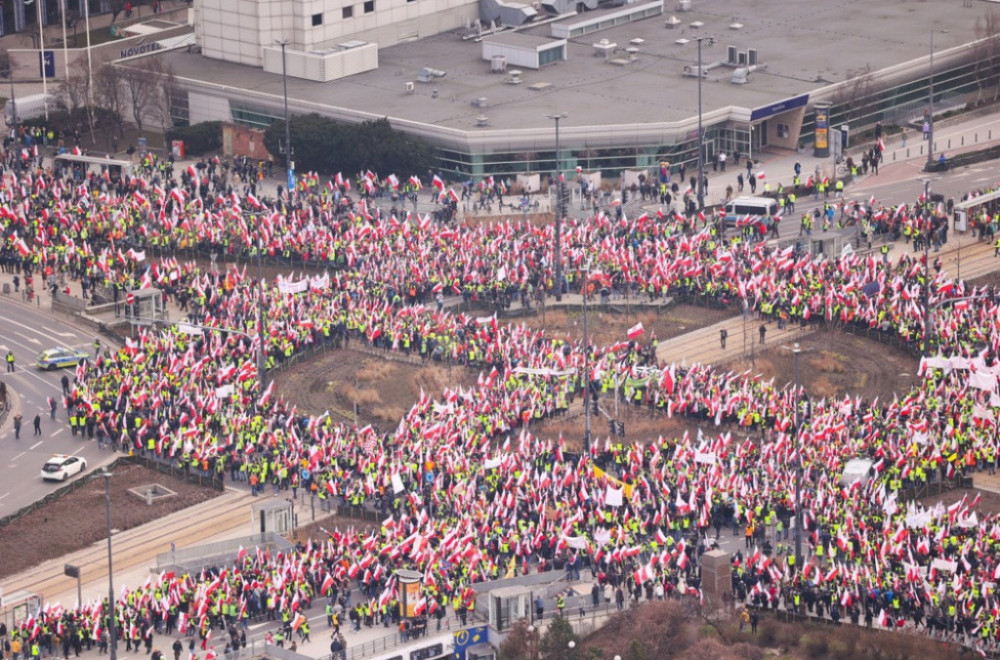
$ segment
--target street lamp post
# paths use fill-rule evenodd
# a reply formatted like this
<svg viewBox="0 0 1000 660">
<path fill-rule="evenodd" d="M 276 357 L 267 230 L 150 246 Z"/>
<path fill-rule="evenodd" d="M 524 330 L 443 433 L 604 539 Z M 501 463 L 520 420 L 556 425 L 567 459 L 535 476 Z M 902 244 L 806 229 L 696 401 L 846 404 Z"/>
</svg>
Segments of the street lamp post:
<svg viewBox="0 0 1000 660">
<path fill-rule="evenodd" d="M 928 143 L 927 162 L 928 166 L 933 165 L 934 139 L 934 40 L 933 38 L 935 33 L 945 34 L 948 30 L 930 30 L 929 86 L 929 92 L 928 103 L 929 107 L 928 126 Z"/>
<path fill-rule="evenodd" d="M 43 25 L 43 18 L 41 8 L 41 0 L 35 0 L 36 9 L 39 33 L 39 61 L 41 68 L 41 73 L 43 93 L 44 120 L 48 121 L 49 117 L 48 108 L 46 64 Z"/>
<path fill-rule="evenodd" d="M 924 283 L 922 295 L 923 299 L 924 315 L 923 326 L 924 334 L 921 354 L 925 357 L 929 356 L 929 325 L 930 303 L 929 297 L 930 293 L 929 274 L 929 253 L 930 235 L 932 227 L 932 222 L 930 214 L 930 179 L 924 179 L 924 203 L 921 212 L 923 217 L 921 237 L 923 241 Z"/>
<path fill-rule="evenodd" d="M 566 113 L 545 115 L 549 119 L 555 120 L 555 162 L 557 193 L 557 199 L 554 232 L 554 251 L 553 255 L 555 262 L 555 286 L 556 290 L 555 297 L 557 301 L 561 301 L 562 289 L 561 229 L 562 219 L 565 213 L 564 202 L 564 183 L 562 175 L 560 155 L 560 134 L 559 130 L 560 120 L 567 117 Z"/>
<path fill-rule="evenodd" d="M 576 643 L 573 639 L 568 642 L 568 645 L 570 660 L 574 660 L 572 659 L 575 658 L 575 651 Z"/>
<path fill-rule="evenodd" d="M 117 660 L 117 649 L 116 612 L 113 579 L 112 531 L 111 524 L 110 483 L 111 473 L 105 468 L 102 473 L 105 480 L 106 502 L 107 537 L 108 581 L 109 608 L 108 615 L 109 654 L 110 660 Z"/>
<path fill-rule="evenodd" d="M 591 408 L 590 404 L 591 388 L 591 379 L 589 365 L 588 307 L 588 298 L 590 267 L 589 262 L 585 267 L 584 273 L 583 300 L 583 333 L 584 355 L 584 388 L 585 427 L 583 443 L 584 453 L 589 455 L 591 435 Z"/>
<path fill-rule="evenodd" d="M 803 474 L 799 422 L 799 358 L 801 351 L 800 345 L 796 342 L 793 347 L 794 359 L 794 407 L 794 441 L 796 452 L 796 472 L 795 495 L 796 524 L 794 537 L 796 566 L 798 570 L 802 570 L 802 543 L 803 521 L 801 499 L 801 485 Z"/>
<path fill-rule="evenodd" d="M 294 176 L 294 164 L 292 160 L 292 149 L 290 139 L 290 131 L 288 101 L 287 82 L 286 53 L 286 47 L 288 43 L 288 39 L 275 42 L 281 46 L 282 56 L 282 67 L 283 89 L 285 132 L 285 148 L 288 194 L 289 201 L 293 201 L 295 193 Z"/>
<path fill-rule="evenodd" d="M 702 97 L 702 80 L 703 76 L 702 67 L 702 42 L 707 40 L 710 47 L 714 42 L 714 37 L 707 36 L 695 37 L 697 44 L 697 58 L 698 120 L 698 135 L 697 139 L 698 153 L 698 157 L 697 161 L 698 167 L 698 179 L 696 188 L 698 205 L 699 210 L 704 209 L 704 138 L 702 120 L 703 122 Z"/>
<path fill-rule="evenodd" d="M 263 251 L 261 233 L 258 226 L 257 237 L 258 279 L 258 308 L 257 321 L 258 341 L 257 364 L 259 390 L 258 397 L 262 397 L 265 390 L 267 377 L 266 372 L 266 355 L 264 342 L 266 337 L 264 329 L 264 304 L 265 306 L 262 263 Z"/>
</svg>

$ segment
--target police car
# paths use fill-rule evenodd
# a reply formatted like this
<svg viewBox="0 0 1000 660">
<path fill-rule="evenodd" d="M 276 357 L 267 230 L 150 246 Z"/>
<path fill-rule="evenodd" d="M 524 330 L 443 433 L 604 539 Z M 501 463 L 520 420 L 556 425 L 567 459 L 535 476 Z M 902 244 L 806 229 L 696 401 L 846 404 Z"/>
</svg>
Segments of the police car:
<svg viewBox="0 0 1000 660">
<path fill-rule="evenodd" d="M 63 347 L 45 350 L 37 356 L 35 365 L 42 370 L 54 370 L 59 368 L 72 367 L 76 367 L 80 361 L 88 358 L 89 354 L 83 351 Z"/>
<path fill-rule="evenodd" d="M 68 455 L 56 454 L 47 460 L 42 469 L 40 477 L 44 480 L 65 481 L 70 477 L 79 473 L 86 469 L 86 461 L 79 457 Z"/>
</svg>

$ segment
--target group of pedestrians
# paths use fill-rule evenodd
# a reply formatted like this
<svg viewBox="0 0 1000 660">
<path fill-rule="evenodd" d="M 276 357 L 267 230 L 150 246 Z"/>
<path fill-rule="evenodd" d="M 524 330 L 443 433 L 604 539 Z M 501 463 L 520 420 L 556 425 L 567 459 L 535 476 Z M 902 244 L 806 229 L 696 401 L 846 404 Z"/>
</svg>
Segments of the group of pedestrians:
<svg viewBox="0 0 1000 660">
<path fill-rule="evenodd" d="M 223 476 L 234 466 L 263 483 L 382 510 L 382 525 L 369 531 L 342 530 L 287 555 L 247 551 L 234 564 L 193 576 L 168 576 L 127 590 L 114 614 L 123 625 L 144 613 L 206 638 L 211 628 L 269 612 L 295 621 L 311 599 L 354 590 L 374 624 L 399 604 L 395 569 L 412 568 L 423 574 L 416 616 L 475 608 L 474 583 L 563 563 L 586 566 L 634 586 L 659 585 L 679 595 L 700 598 L 699 542 L 715 524 L 769 526 L 794 510 L 794 457 L 801 459 L 809 487 L 802 500 L 808 556 L 800 566 L 791 555 L 766 556 L 754 545 L 737 566 L 747 599 L 821 583 L 832 598 L 894 612 L 885 592 L 903 593 L 927 610 L 957 608 L 973 625 L 962 626 L 961 643 L 994 649 L 1000 633 L 990 613 L 1000 561 L 991 533 L 1000 523 L 968 502 L 947 509 L 900 502 L 905 488 L 996 464 L 998 291 L 934 275 L 928 283 L 919 257 L 904 254 L 894 262 L 857 254 L 834 259 L 717 237 L 675 217 L 614 219 L 602 215 L 563 224 L 564 281 L 555 282 L 552 229 L 512 219 L 471 228 L 439 223 L 427 216 L 385 216 L 369 197 L 351 200 L 343 183 L 311 184 L 298 192 L 300 201 L 205 193 L 192 182 L 137 178 L 115 184 L 99 176 L 71 185 L 52 173 L 35 172 L 19 178 L 4 175 L 3 236 L 26 272 L 64 271 L 127 290 L 159 284 L 187 297 L 192 321 L 220 332 L 145 329 L 119 349 L 101 354 L 77 368 L 68 400 L 119 445 Z M 517 325 L 424 306 L 438 293 L 474 297 L 531 284 L 550 295 L 589 287 L 597 270 L 635 294 L 655 298 L 680 293 L 742 304 L 768 318 L 873 329 L 893 335 L 915 352 L 938 347 L 943 355 L 922 363 L 923 382 L 894 401 L 817 399 L 804 403 L 807 392 L 705 366 L 667 364 L 638 336 L 603 347 Z M 475 384 L 422 395 L 391 432 L 339 424 L 327 416 L 300 414 L 269 387 L 260 392 L 255 349 L 263 339 L 267 369 L 319 345 L 335 350 L 353 343 L 450 361 L 481 372 Z M 588 450 L 533 435 L 540 422 L 569 409 L 587 386 L 602 397 L 625 381 L 627 402 L 663 416 L 685 415 L 728 430 L 718 435 L 659 439 L 651 443 L 594 442 Z M 328 266 L 322 276 L 286 276 L 258 287 L 243 268 L 204 272 L 181 251 L 197 247 L 240 257 L 261 249 L 276 258 L 320 260 Z M 94 603 L 22 621 L 19 630 L 31 640 L 67 613 L 92 631 L 106 628 L 110 605 Z M 872 479 L 845 489 L 838 478 L 847 461 L 860 455 L 873 460 Z M 946 318 L 929 337 L 919 303 L 924 286 Z M 919 227 L 928 210 L 920 201 L 895 207 L 894 221 Z M 919 571 L 941 556 L 957 564 L 949 573 Z M 393 182 L 364 172 L 372 187 Z M 805 419 L 793 443 L 790 424 Z M 264 328 L 257 327 L 259 305 L 265 306 Z"/>
</svg>

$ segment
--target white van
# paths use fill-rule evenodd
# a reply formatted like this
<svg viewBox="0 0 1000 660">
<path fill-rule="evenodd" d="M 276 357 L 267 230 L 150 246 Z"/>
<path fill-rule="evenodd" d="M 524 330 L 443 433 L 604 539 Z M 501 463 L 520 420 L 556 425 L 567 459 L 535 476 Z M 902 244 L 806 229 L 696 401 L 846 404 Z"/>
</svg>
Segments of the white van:
<svg viewBox="0 0 1000 660">
<path fill-rule="evenodd" d="M 52 94 L 36 94 L 25 96 L 17 97 L 14 101 L 8 100 L 4 109 L 4 113 L 8 119 L 8 123 L 12 123 L 14 107 L 16 106 L 19 121 L 35 118 L 45 115 L 46 104 L 50 112 L 58 109 L 58 100 L 56 96 Z"/>
<path fill-rule="evenodd" d="M 724 222 L 726 226 L 733 226 L 747 218 L 761 218 L 769 229 L 775 217 L 778 213 L 779 206 L 775 199 L 767 197 L 739 197 L 728 202 L 725 206 L 725 213 Z"/>
</svg>

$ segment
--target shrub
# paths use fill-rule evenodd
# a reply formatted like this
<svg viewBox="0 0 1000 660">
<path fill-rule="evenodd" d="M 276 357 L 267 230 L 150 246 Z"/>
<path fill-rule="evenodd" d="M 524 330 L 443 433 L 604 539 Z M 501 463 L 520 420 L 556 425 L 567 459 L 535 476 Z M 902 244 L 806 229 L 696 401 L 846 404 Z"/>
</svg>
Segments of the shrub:
<svg viewBox="0 0 1000 660">
<path fill-rule="evenodd" d="M 22 120 L 21 125 L 28 127 L 45 127 L 53 129 L 62 135 L 71 134 L 77 128 L 84 132 L 89 126 L 89 118 L 85 108 L 79 108 L 74 111 L 63 109 L 54 109 L 50 107 L 48 120 L 43 116 Z M 111 113 L 104 108 L 94 108 L 94 118 L 95 126 L 104 126 L 112 123 Z"/>
<path fill-rule="evenodd" d="M 222 127 L 220 121 L 212 121 L 195 124 L 190 126 L 173 128 L 168 131 L 166 137 L 167 141 L 176 140 L 183 140 L 185 144 L 185 149 L 187 153 L 198 155 L 221 149 L 222 145 Z"/>
</svg>

